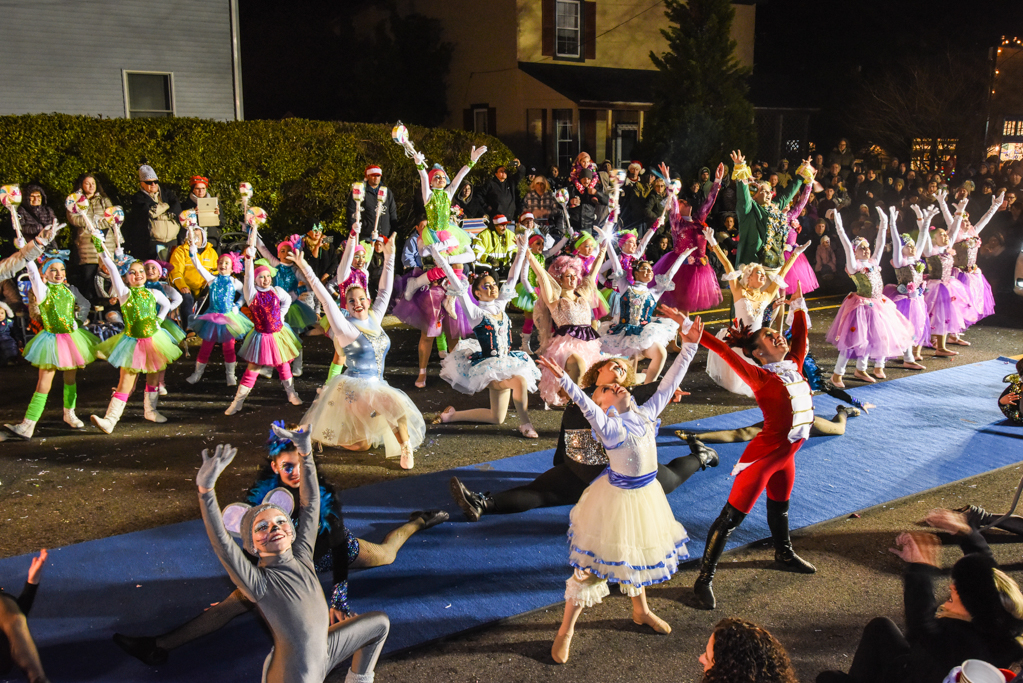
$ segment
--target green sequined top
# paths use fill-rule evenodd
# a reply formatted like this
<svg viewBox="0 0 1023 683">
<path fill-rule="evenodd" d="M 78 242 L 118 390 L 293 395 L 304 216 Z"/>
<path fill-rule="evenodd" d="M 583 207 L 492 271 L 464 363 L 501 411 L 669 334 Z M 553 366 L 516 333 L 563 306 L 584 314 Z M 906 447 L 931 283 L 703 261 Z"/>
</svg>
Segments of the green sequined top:
<svg viewBox="0 0 1023 683">
<path fill-rule="evenodd" d="M 451 198 L 445 189 L 433 189 L 431 197 L 425 208 L 428 222 L 427 228 L 432 230 L 439 231 L 447 229 L 451 218 Z"/>
<path fill-rule="evenodd" d="M 47 293 L 45 299 L 39 303 L 39 309 L 42 325 L 46 331 L 55 334 L 68 334 L 74 332 L 77 328 L 77 323 L 74 317 L 76 302 L 74 295 L 65 284 L 47 283 Z"/>
<path fill-rule="evenodd" d="M 127 301 L 122 304 L 121 311 L 125 324 L 125 334 L 131 338 L 140 339 L 152 337 L 159 328 L 159 322 L 157 316 L 157 302 L 152 293 L 146 287 L 132 287 Z"/>
</svg>

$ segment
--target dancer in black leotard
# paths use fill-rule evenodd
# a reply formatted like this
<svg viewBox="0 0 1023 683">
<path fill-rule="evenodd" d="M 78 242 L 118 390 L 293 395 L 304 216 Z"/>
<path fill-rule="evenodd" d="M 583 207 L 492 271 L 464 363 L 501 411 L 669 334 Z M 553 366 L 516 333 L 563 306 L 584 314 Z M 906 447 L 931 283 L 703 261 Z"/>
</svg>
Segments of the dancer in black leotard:
<svg viewBox="0 0 1023 683">
<path fill-rule="evenodd" d="M 43 670 L 36 647 L 28 628 L 26 618 L 31 608 L 38 586 L 40 575 L 47 558 L 47 549 L 42 549 L 38 557 L 32 559 L 26 583 L 17 599 L 0 589 L 0 676 L 5 676 L 16 665 L 24 671 L 30 683 L 46 683 L 48 680 Z"/>
<path fill-rule="evenodd" d="M 587 487 L 607 467 L 607 457 L 603 447 L 592 437 L 591 428 L 578 406 L 571 402 L 564 411 L 558 445 L 554 455 L 553 467 L 528 484 L 495 494 L 471 492 L 456 476 L 450 480 L 451 494 L 469 521 L 477 522 L 483 514 L 515 514 L 535 508 L 574 505 Z M 676 489 L 697 471 L 718 465 L 718 454 L 695 439 L 690 445 L 693 454 L 676 458 L 666 465 L 658 464 L 657 478 L 666 494 Z M 593 364 L 579 382 L 590 394 L 595 387 L 615 383 L 632 387 L 636 374 L 626 358 L 609 358 Z M 655 384 L 638 386 L 633 393 L 638 403 L 644 401 L 657 389 Z"/>
</svg>

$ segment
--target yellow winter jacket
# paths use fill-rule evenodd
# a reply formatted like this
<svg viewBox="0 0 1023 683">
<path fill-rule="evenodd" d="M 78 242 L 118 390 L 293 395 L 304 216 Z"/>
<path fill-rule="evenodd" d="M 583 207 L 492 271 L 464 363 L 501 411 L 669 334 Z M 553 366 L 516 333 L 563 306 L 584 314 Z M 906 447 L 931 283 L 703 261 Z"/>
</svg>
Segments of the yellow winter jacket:
<svg viewBox="0 0 1023 683">
<path fill-rule="evenodd" d="M 168 278 L 169 284 L 180 291 L 183 287 L 187 287 L 193 295 L 197 295 L 206 283 L 204 279 L 193 265 L 190 258 L 188 245 L 182 244 L 175 248 L 170 257 L 170 270 Z M 219 257 L 217 251 L 208 243 L 198 254 L 198 259 L 205 269 L 212 274 L 216 274 Z"/>
</svg>

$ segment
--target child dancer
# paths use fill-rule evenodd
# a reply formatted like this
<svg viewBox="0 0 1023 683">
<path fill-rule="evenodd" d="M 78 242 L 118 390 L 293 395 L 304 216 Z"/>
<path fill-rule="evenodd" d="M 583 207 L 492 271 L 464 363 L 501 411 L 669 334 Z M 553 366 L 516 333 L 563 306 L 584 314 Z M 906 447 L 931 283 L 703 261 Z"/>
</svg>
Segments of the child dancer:
<svg viewBox="0 0 1023 683">
<path fill-rule="evenodd" d="M 586 278 L 592 273 L 594 277 L 594 282 L 596 287 L 596 279 L 602 268 L 602 263 L 596 263 L 601 247 L 593 236 L 588 233 L 578 234 L 573 246 L 572 253 L 580 263 L 580 278 Z M 595 288 L 595 303 L 592 310 L 593 320 L 599 320 L 610 313 L 610 306 L 604 293 Z M 612 225 L 613 223 L 614 211 L 608 216 Z"/>
<path fill-rule="evenodd" d="M 352 286 L 357 286 L 369 294 L 369 276 L 367 255 L 373 248 L 368 244 L 359 242 L 361 223 L 353 223 L 352 231 L 338 267 L 336 278 L 339 296 L 343 300 L 345 292 Z M 332 379 L 344 370 L 344 360 L 340 353 L 335 349 L 333 358 L 328 370 L 327 380 Z M 332 335 L 330 320 L 327 316 L 323 316 L 320 323 L 328 337 Z"/>
<path fill-rule="evenodd" d="M 385 359 L 390 346 L 390 340 L 380 323 L 385 314 L 393 286 L 394 243 L 391 239 L 385 246 L 385 263 L 376 300 L 371 303 L 365 289 L 353 285 L 344 294 L 348 316 L 344 315 L 299 253 L 291 256 L 310 282 L 313 292 L 330 318 L 334 348 L 345 356 L 347 369 L 328 381 L 303 419 L 311 424 L 313 439 L 320 443 L 360 452 L 384 444 L 388 458 L 399 455 L 402 469 L 413 469 L 414 451 L 425 438 L 425 422 L 419 410 L 404 392 L 390 386 L 383 377 Z"/>
<path fill-rule="evenodd" d="M 188 247 L 192 264 L 207 284 L 209 293 L 209 304 L 207 312 L 192 319 L 192 328 L 202 341 L 194 372 L 185 380 L 190 384 L 196 384 L 202 377 L 214 346 L 219 343 L 222 347 L 225 366 L 226 386 L 237 386 L 236 369 L 237 360 L 235 340 L 243 338 L 254 328 L 252 322 L 240 313 L 236 301 L 237 295 L 243 291 L 243 284 L 232 275 L 241 272 L 243 268 L 241 255 L 233 252 L 221 255 L 218 261 L 217 276 L 212 274 L 199 262 L 197 244 L 191 243 Z"/>
<path fill-rule="evenodd" d="M 295 234 L 278 244 L 276 256 L 270 252 L 260 238 L 256 244 L 259 252 L 263 257 L 256 265 L 269 265 L 273 271 L 273 285 L 288 294 L 291 299 L 291 303 L 283 314 L 283 322 L 289 325 L 296 335 L 302 334 L 308 327 L 316 324 L 317 316 L 311 307 L 300 300 L 301 294 L 307 290 L 305 282 L 299 276 L 298 270 L 289 262 L 289 255 L 300 248 L 303 238 L 299 235 Z M 303 350 L 299 345 L 298 354 L 291 364 L 291 375 L 299 378 L 303 373 Z"/>
<path fill-rule="evenodd" d="M 884 295 L 879 263 L 883 255 L 887 231 L 879 227 L 873 256 L 868 242 L 860 236 L 851 243 L 845 232 L 841 217 L 836 211 L 830 210 L 836 230 L 846 254 L 846 270 L 858 289 L 845 298 L 826 337 L 840 351 L 831 380 L 836 387 L 844 389 L 843 376 L 850 358 L 856 359 L 855 378 L 872 384 L 876 380 L 866 373 L 870 358 L 874 359 L 874 377 L 885 380 L 884 365 L 887 358 L 900 355 L 913 344 L 914 334 L 912 325 L 898 310 L 893 302 Z"/>
<path fill-rule="evenodd" d="M 537 298 L 536 292 L 537 282 L 535 273 L 531 269 L 523 268 L 521 280 L 516 286 L 517 297 L 510 304 L 524 313 L 524 319 L 522 330 L 521 352 L 532 355 L 533 351 L 530 345 L 530 339 L 534 326 L 533 312 Z M 547 259 L 560 253 L 567 241 L 567 236 L 558 241 L 550 250 L 544 250 L 545 236 L 539 232 L 528 235 L 528 248 L 542 268 L 545 264 Z"/>
<path fill-rule="evenodd" d="M 151 259 L 144 262 L 147 279 L 145 286 L 149 289 L 161 291 L 170 302 L 170 313 L 176 312 L 183 301 L 181 293 L 165 281 L 168 273 L 167 264 Z M 185 333 L 177 323 L 168 316 L 162 321 L 160 326 L 164 329 L 175 343 L 179 345 L 186 337 Z M 167 391 L 165 385 L 165 370 L 159 373 L 158 380 L 158 391 L 160 396 L 167 396 Z"/>
<path fill-rule="evenodd" d="M 686 530 L 674 517 L 656 475 L 658 470 L 656 440 L 660 414 L 667 405 L 695 355 L 703 327 L 698 317 L 683 338 L 685 345 L 659 386 L 657 392 L 640 407 L 622 385 L 612 384 L 597 388 L 591 400 L 559 366 L 546 358 L 539 359 L 545 370 L 558 378 L 560 386 L 580 408 L 606 452 L 609 462 L 604 474 L 591 483 L 570 513 L 569 562 L 575 572 L 566 582 L 566 606 L 562 624 L 552 647 L 552 659 L 560 664 L 568 661 L 575 624 L 584 607 L 593 606 L 609 594 L 608 581 L 615 583 L 633 600 L 633 622 L 650 626 L 656 633 L 669 634 L 672 628 L 649 610 L 644 587 L 669 580 L 681 561 L 688 559 Z"/>
<path fill-rule="evenodd" d="M 493 277 L 483 274 L 473 282 L 473 293 L 480 304 L 474 304 L 466 286 L 462 284 L 458 295 L 474 329 L 476 340 L 461 340 L 456 348 L 441 362 L 441 377 L 458 391 L 472 395 L 488 388 L 490 397 L 490 408 L 458 411 L 449 405 L 440 415 L 437 422 L 482 422 L 492 424 L 503 424 L 507 414 L 508 400 L 511 395 L 520 423 L 519 432 L 528 438 L 539 438 L 528 415 L 528 394 L 537 390 L 540 372 L 524 352 L 511 350 L 511 322 L 504 310 L 515 294 L 515 283 L 519 280 L 525 259 L 526 239 L 523 234 L 516 237 L 518 250 L 505 283 L 499 293 Z M 454 271 L 439 252 L 434 248 L 434 259 L 444 270 L 450 283 L 457 282 Z"/>
<path fill-rule="evenodd" d="M 102 263 L 111 275 L 111 286 L 120 306 L 125 329 L 98 346 L 96 352 L 98 357 L 106 358 L 109 363 L 120 370 L 120 379 L 103 418 L 92 414 L 91 421 L 105 433 L 111 434 L 120 419 L 129 396 L 135 386 L 138 375 L 144 373 L 146 377 L 144 400 L 144 419 L 162 424 L 167 419 L 157 411 L 159 394 L 159 378 L 162 371 L 183 353 L 160 324 L 171 310 L 170 302 L 161 290 L 144 287 L 147 280 L 144 263 L 126 259 L 119 270 L 101 242 L 97 237 L 96 246 Z"/>
<path fill-rule="evenodd" d="M 786 213 L 788 225 L 788 233 L 786 237 L 784 250 L 787 258 L 796 249 L 796 242 L 801 226 L 798 219 L 803 210 L 808 202 L 813 187 L 816 171 L 807 158 L 797 171 L 803 177 L 805 184 L 799 196 L 793 205 Z M 801 253 L 795 257 L 795 262 L 789 269 L 785 279 L 786 286 L 790 291 L 794 291 L 798 284 L 802 286 L 804 294 L 811 293 L 820 287 L 814 271 L 805 255 Z"/>
<path fill-rule="evenodd" d="M 77 392 L 76 372 L 96 359 L 95 349 L 101 341 L 90 332 L 80 327 L 75 317 L 75 298 L 66 283 L 65 260 L 70 253 L 65 250 L 47 258 L 42 264 L 42 274 L 34 261 L 28 261 L 27 268 L 33 293 L 38 306 L 43 329 L 24 348 L 24 357 L 39 370 L 36 388 L 22 423 L 4 426 L 19 438 L 28 440 L 32 437 L 37 423 L 42 414 L 55 374 L 60 371 L 63 375 L 64 421 L 74 429 L 82 429 L 84 424 L 75 414 Z"/>
<path fill-rule="evenodd" d="M 895 303 L 897 310 L 905 316 L 913 328 L 913 344 L 905 350 L 903 357 L 903 368 L 922 371 L 925 367 L 916 362 L 922 359 L 922 345 L 929 342 L 931 333 L 928 311 L 925 303 L 923 281 L 925 266 L 921 256 L 930 244 L 929 225 L 938 208 L 930 207 L 923 214 L 917 205 L 913 203 L 912 208 L 918 216 L 918 240 L 914 242 L 909 234 L 898 235 L 898 211 L 893 205 L 890 209 L 890 220 L 884 219 L 884 214 L 880 212 L 879 230 L 890 228 L 893 247 L 892 263 L 899 285 L 886 285 L 883 292 Z"/>
<path fill-rule="evenodd" d="M 240 411 L 246 398 L 255 384 L 261 367 L 275 367 L 291 405 L 301 405 L 302 401 L 295 390 L 293 375 L 290 363 L 301 353 L 301 344 L 289 324 L 284 320 L 292 301 L 291 297 L 282 287 L 272 285 L 277 271 L 266 265 L 254 266 L 255 244 L 258 239 L 257 228 L 253 223 L 250 228 L 249 244 L 244 253 L 245 269 L 243 294 L 253 318 L 254 327 L 247 334 L 238 353 L 248 364 L 233 401 L 224 413 L 230 416 Z"/>
<path fill-rule="evenodd" d="M 14 315 L 12 310 L 7 303 L 0 301 L 0 366 L 5 366 L 11 364 L 19 355 L 18 346 L 16 341 L 13 336 L 14 327 L 13 322 Z"/>
<path fill-rule="evenodd" d="M 960 334 L 977 320 L 976 310 L 971 302 L 971 296 L 965 285 L 954 277 L 953 269 L 954 255 L 953 246 L 958 236 L 968 199 L 964 199 L 956 208 L 956 213 L 949 231 L 939 227 L 932 232 L 930 245 L 924 252 L 929 268 L 926 283 L 925 302 L 927 306 L 932 335 L 936 337 L 935 357 L 954 357 L 958 352 L 947 349 L 948 336 Z"/>
</svg>

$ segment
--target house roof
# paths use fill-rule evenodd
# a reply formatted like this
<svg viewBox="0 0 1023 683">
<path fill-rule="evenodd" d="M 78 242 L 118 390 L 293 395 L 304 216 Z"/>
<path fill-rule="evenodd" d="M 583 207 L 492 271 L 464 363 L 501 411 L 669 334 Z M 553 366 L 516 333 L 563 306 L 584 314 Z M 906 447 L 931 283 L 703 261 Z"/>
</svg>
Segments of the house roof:
<svg viewBox="0 0 1023 683">
<path fill-rule="evenodd" d="M 521 71 L 541 82 L 577 104 L 600 103 L 625 103 L 651 105 L 654 81 L 658 74 L 657 70 L 626 69 L 584 66 L 559 62 L 519 62 L 518 66 Z"/>
</svg>

